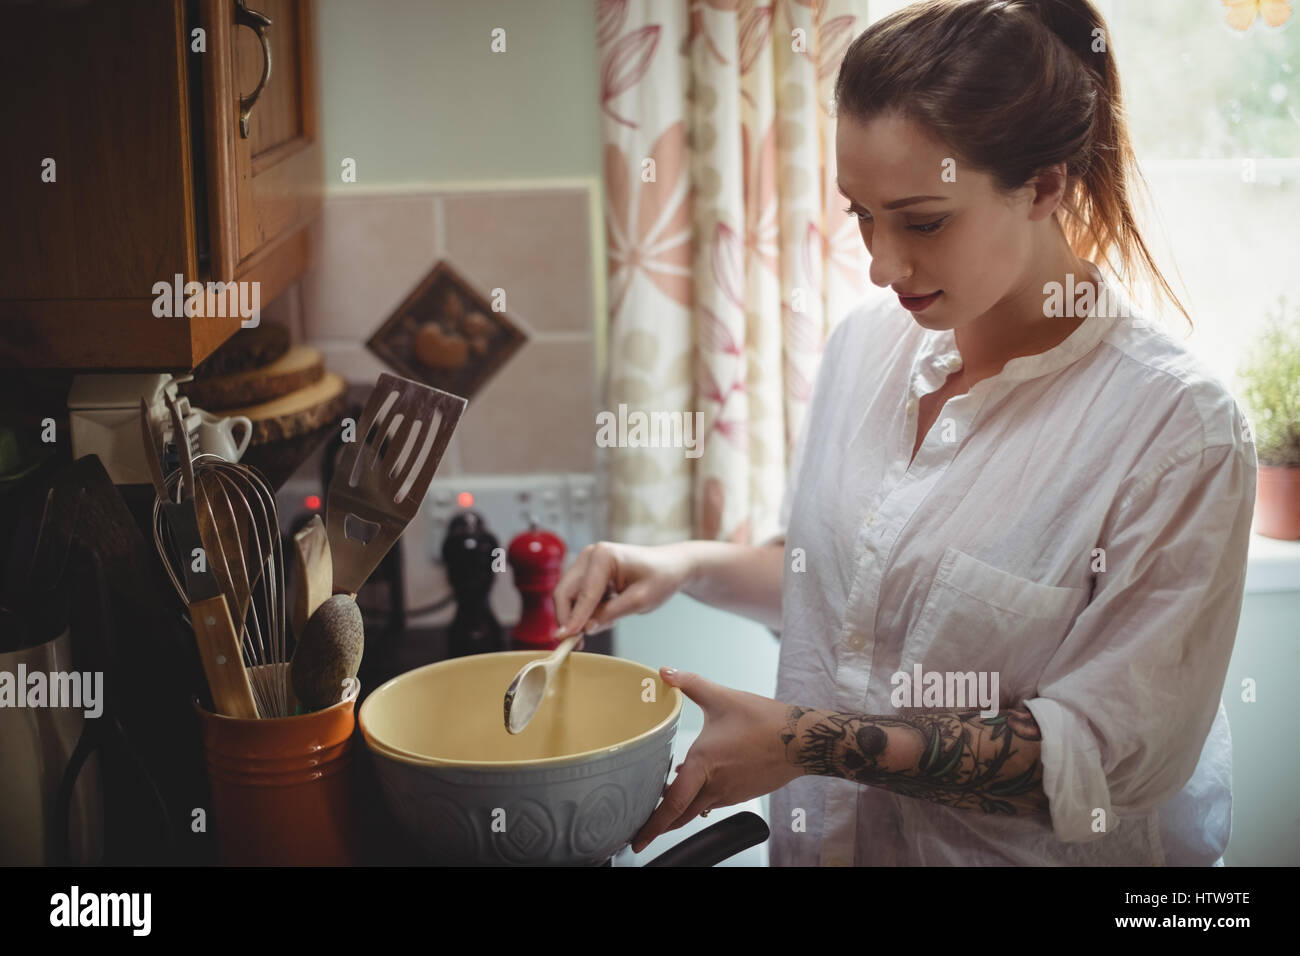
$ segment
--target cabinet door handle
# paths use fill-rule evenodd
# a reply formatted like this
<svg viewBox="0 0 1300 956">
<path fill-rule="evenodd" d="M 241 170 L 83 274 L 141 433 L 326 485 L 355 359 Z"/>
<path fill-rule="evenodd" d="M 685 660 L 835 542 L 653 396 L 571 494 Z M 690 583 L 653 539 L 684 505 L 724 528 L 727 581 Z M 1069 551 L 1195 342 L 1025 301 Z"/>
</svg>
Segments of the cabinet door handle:
<svg viewBox="0 0 1300 956">
<path fill-rule="evenodd" d="M 264 59 L 261 77 L 255 89 L 247 96 L 240 95 L 240 114 L 239 121 L 241 137 L 249 138 L 249 122 L 252 109 L 270 77 L 272 66 L 272 53 L 267 31 L 272 24 L 271 19 L 262 13 L 247 8 L 243 0 L 238 0 L 235 10 L 235 25 L 247 27 L 255 32 L 262 46 Z"/>
</svg>

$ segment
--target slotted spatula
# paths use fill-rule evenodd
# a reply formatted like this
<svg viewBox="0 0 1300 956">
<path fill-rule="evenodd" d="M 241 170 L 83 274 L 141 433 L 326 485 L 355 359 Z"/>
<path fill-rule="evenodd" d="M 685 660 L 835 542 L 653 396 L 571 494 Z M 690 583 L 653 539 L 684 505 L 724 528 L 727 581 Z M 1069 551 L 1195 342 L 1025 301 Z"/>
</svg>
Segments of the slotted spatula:
<svg viewBox="0 0 1300 956">
<path fill-rule="evenodd" d="M 384 372 L 368 398 L 353 442 L 346 445 L 327 492 L 326 526 L 333 567 L 333 593 L 355 595 L 416 514 L 467 403 L 467 399 Z"/>
</svg>

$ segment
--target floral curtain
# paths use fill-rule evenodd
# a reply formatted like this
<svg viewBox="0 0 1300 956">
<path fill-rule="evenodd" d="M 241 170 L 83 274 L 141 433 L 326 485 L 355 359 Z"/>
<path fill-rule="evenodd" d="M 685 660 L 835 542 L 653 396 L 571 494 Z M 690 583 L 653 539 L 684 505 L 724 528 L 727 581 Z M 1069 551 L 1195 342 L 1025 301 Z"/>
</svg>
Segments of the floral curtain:
<svg viewBox="0 0 1300 956">
<path fill-rule="evenodd" d="M 826 336 L 848 310 L 872 292 L 862 240 L 835 187 L 833 83 L 846 48 L 867 23 L 865 0 L 597 0 L 597 32 L 603 129 L 608 288 L 608 364 L 600 410 L 607 421 L 620 420 L 615 446 L 598 448 L 610 492 L 609 537 L 649 545 L 695 537 L 755 544 L 775 530 L 791 451 L 805 416 Z M 643 423 L 655 413 L 679 413 L 684 431 L 636 430 L 637 412 Z M 695 451 L 687 447 L 698 420 Z"/>
</svg>

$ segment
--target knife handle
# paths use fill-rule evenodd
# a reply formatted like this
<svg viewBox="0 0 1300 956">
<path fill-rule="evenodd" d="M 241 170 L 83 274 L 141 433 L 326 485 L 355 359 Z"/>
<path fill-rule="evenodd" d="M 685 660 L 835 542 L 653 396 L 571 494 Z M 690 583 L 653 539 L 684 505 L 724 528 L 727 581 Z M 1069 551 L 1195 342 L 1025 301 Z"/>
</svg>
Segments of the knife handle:
<svg viewBox="0 0 1300 956">
<path fill-rule="evenodd" d="M 258 719 L 258 713 L 239 643 L 224 594 L 190 604 L 190 615 L 202 664 L 206 675 L 216 713 L 229 717 L 245 719 Z"/>
</svg>

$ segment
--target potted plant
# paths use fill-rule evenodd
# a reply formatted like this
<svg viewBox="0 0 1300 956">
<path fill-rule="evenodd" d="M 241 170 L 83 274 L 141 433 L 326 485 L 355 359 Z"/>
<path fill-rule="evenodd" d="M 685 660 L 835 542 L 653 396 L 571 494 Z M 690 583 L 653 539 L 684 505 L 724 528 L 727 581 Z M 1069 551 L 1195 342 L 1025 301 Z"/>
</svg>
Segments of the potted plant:
<svg viewBox="0 0 1300 956">
<path fill-rule="evenodd" d="M 1286 540 L 1300 540 L 1300 320 L 1286 321 L 1286 296 L 1279 296 L 1279 312 L 1268 314 L 1264 331 L 1238 372 L 1242 398 L 1249 419 L 1247 437 L 1255 442 L 1258 465 L 1256 512 L 1256 532 L 1271 537 Z"/>
</svg>

